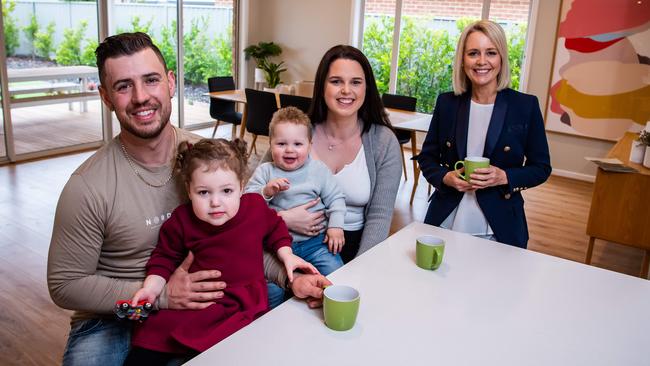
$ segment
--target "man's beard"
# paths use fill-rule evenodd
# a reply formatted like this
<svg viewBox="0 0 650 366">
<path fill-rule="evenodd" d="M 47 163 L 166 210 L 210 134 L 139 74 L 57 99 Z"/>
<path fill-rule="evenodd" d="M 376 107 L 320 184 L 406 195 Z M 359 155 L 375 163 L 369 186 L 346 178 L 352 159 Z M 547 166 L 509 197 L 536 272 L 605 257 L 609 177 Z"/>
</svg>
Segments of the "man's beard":
<svg viewBox="0 0 650 366">
<path fill-rule="evenodd" d="M 143 139 L 150 139 L 158 137 L 162 132 L 166 126 L 169 122 L 171 113 L 171 107 L 168 113 L 163 113 L 161 116 L 161 120 L 160 125 L 157 129 L 150 131 L 140 131 L 135 128 L 129 123 L 124 123 L 118 119 L 121 129 L 127 131 L 136 137 Z"/>
</svg>

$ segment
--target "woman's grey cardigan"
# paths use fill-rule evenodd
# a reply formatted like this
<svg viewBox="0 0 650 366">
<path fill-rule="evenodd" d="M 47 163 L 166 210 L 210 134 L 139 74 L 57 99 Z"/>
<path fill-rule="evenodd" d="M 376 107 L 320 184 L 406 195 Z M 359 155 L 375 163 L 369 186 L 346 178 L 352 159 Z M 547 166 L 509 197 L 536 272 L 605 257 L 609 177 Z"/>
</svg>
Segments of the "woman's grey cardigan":
<svg viewBox="0 0 650 366">
<path fill-rule="evenodd" d="M 365 209 L 365 221 L 358 256 L 388 237 L 393 211 L 401 177 L 401 151 L 396 136 L 389 128 L 376 124 L 372 124 L 370 130 L 362 135 L 362 141 L 364 148 L 366 161 L 370 178 L 370 199 Z"/>
</svg>

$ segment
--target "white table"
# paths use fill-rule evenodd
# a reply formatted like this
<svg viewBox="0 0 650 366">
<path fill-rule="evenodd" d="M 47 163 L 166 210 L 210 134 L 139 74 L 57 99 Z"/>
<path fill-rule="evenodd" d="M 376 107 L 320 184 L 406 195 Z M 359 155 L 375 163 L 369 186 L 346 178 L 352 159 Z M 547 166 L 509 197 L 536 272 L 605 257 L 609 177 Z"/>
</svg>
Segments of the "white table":
<svg viewBox="0 0 650 366">
<path fill-rule="evenodd" d="M 411 141 L 411 148 L 412 156 L 416 156 L 418 154 L 417 145 L 417 132 L 422 132 L 427 133 L 432 119 L 432 115 L 418 112 L 387 108 L 386 110 L 394 128 L 411 132 L 410 133 Z M 410 198 L 410 204 L 412 204 L 419 180 L 420 173 L 417 162 L 414 158 L 413 161 L 414 182 Z"/>
<path fill-rule="evenodd" d="M 97 90 L 89 90 L 88 78 L 98 78 L 98 71 L 97 67 L 89 66 L 59 66 L 55 67 L 7 69 L 7 78 L 10 83 L 16 82 L 39 81 L 51 81 L 69 79 L 79 79 L 80 83 L 76 92 L 53 95 L 49 95 L 11 100 L 14 107 L 24 107 L 47 104 L 55 104 L 61 102 L 71 102 L 78 101 L 82 102 L 82 111 L 87 111 L 86 101 L 97 99 L 99 96 Z M 51 87 L 63 91 L 67 91 L 71 89 L 67 83 L 63 87 L 53 83 Z M 33 91 L 37 93 L 42 92 L 40 87 Z"/>
<path fill-rule="evenodd" d="M 360 312 L 354 328 L 346 332 L 331 331 L 323 324 L 322 310 L 309 310 L 304 302 L 292 299 L 192 360 L 189 365 L 516 365 L 649 365 L 650 305 L 650 281 L 645 280 L 493 242 L 419 223 L 412 223 L 376 247 L 329 276 L 334 283 L 351 285 L 359 289 L 361 296 Z M 436 271 L 422 270 L 414 264 L 414 239 L 421 234 L 436 234 L 447 241 L 443 265 Z"/>
</svg>

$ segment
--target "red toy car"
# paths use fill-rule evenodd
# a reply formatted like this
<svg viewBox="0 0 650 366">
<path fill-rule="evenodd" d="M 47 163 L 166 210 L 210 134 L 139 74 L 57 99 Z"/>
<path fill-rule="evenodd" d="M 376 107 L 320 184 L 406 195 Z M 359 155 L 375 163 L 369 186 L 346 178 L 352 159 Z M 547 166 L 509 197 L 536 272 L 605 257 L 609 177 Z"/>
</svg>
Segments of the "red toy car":
<svg viewBox="0 0 650 366">
<path fill-rule="evenodd" d="M 142 321 L 145 320 L 153 309 L 153 305 L 146 301 L 139 301 L 137 306 L 133 307 L 130 300 L 120 300 L 116 302 L 114 311 L 117 317 L 121 319 L 126 319 Z"/>
</svg>

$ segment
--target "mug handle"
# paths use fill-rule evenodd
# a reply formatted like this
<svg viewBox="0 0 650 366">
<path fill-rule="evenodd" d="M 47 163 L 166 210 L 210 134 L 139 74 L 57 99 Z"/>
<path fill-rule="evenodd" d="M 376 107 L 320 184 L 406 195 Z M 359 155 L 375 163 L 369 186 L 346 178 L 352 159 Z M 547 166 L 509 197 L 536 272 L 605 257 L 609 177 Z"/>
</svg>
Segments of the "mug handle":
<svg viewBox="0 0 650 366">
<path fill-rule="evenodd" d="M 432 262 L 430 268 L 434 269 L 436 262 L 437 264 L 438 251 L 434 249 L 433 252 Z"/>
<path fill-rule="evenodd" d="M 460 164 L 464 166 L 464 161 L 457 161 L 454 166 L 454 170 L 456 171 L 457 176 L 463 179 L 464 180 L 466 180 L 466 176 L 462 174 L 458 171 L 458 165 Z"/>
</svg>

